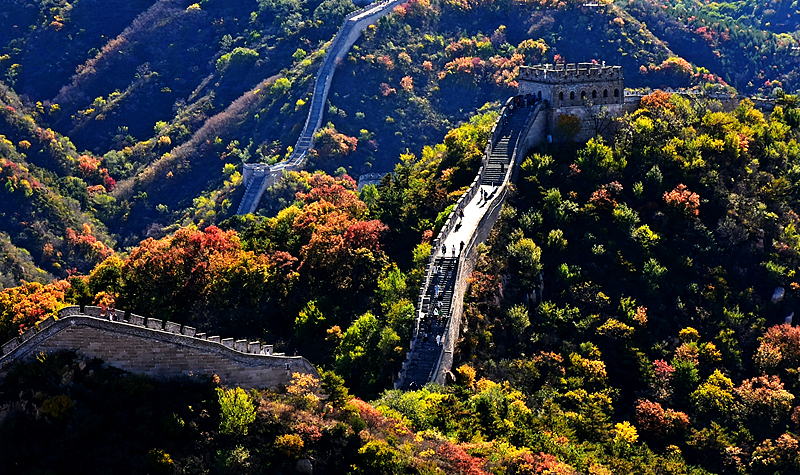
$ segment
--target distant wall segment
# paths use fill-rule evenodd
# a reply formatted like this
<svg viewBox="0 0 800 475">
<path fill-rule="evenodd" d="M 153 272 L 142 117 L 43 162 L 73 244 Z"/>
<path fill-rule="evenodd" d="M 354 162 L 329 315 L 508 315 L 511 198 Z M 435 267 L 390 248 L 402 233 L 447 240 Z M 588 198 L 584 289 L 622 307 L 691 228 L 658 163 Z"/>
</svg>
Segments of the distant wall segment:
<svg viewBox="0 0 800 475">
<path fill-rule="evenodd" d="M 127 371 L 160 378 L 184 375 L 217 375 L 223 385 L 249 388 L 272 387 L 288 383 L 293 372 L 312 374 L 319 377 L 315 368 L 304 357 L 276 355 L 272 351 L 272 346 L 246 340 L 223 339 L 196 332 L 195 328 L 157 319 L 131 315 L 125 321 L 124 312 L 118 311 L 113 315 L 103 316 L 99 307 L 87 307 L 83 313 L 79 307 L 68 307 L 61 310 L 57 319 L 52 317 L 3 345 L 0 360 L 0 379 L 4 378 L 15 363 L 26 360 L 40 353 L 62 350 L 76 350 L 87 356 L 101 359 L 111 365 Z"/>
<path fill-rule="evenodd" d="M 301 169 L 308 153 L 314 147 L 314 135 L 321 125 L 328 93 L 330 89 L 336 67 L 345 57 L 354 43 L 360 38 L 363 30 L 394 10 L 395 7 L 403 4 L 409 0 L 387 0 L 369 5 L 346 16 L 345 20 L 329 46 L 316 77 L 308 115 L 302 131 L 295 145 L 290 157 L 286 160 L 268 168 L 268 173 L 259 175 L 257 169 L 266 165 L 259 164 L 255 165 L 245 164 L 244 183 L 247 188 L 236 214 L 245 214 L 254 212 L 266 189 L 274 184 L 283 175 L 284 170 L 292 171 Z"/>
</svg>

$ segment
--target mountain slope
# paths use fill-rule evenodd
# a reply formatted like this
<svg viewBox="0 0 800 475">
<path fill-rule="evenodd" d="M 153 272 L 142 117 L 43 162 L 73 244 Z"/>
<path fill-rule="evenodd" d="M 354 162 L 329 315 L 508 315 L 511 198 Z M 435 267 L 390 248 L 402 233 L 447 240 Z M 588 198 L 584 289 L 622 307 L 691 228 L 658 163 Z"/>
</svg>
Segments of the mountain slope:
<svg viewBox="0 0 800 475">
<path fill-rule="evenodd" d="M 0 64 L 6 84 L 19 94 L 14 115 L 34 121 L 0 122 L 0 132 L 16 145 L 24 140 L 36 146 L 25 151 L 28 163 L 54 175 L 64 185 L 49 190 L 76 200 L 94 227 L 107 227 L 123 248 L 135 245 L 143 237 L 165 235 L 178 224 L 212 224 L 231 216 L 242 193 L 240 167 L 243 162 L 274 162 L 285 157 L 304 123 L 314 77 L 325 47 L 346 14 L 356 8 L 349 0 L 241 0 L 101 2 L 82 0 L 74 2 L 10 1 L 0 20 Z M 517 67 L 542 61 L 602 61 L 624 65 L 628 87 L 698 87 L 708 90 L 728 90 L 727 82 L 746 92 L 772 93 L 797 91 L 795 12 L 788 2 L 757 3 L 646 2 L 512 1 L 412 0 L 368 30 L 339 68 L 334 80 L 318 148 L 308 166 L 333 172 L 341 167 L 351 175 L 392 170 L 403 150 L 419 155 L 425 145 L 440 141 L 448 129 L 470 118 L 480 107 L 514 94 Z M 36 130 L 64 145 L 65 149 L 42 147 Z M 79 158 L 92 171 L 84 177 Z M 259 213 L 275 213 L 274 206 L 264 206 Z M 36 250 L 28 249 L 37 265 L 41 264 Z M 103 13 L 114 8 L 113 20 Z"/>
</svg>

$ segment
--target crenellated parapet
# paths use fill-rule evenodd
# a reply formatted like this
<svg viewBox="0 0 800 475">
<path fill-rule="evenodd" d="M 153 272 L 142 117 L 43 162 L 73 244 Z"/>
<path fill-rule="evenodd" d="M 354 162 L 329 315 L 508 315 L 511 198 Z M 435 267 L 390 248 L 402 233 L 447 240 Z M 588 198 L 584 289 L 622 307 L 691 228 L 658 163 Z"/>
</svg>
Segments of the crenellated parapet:
<svg viewBox="0 0 800 475">
<path fill-rule="evenodd" d="M 613 66 L 609 66 L 592 63 L 570 63 L 566 64 L 542 64 L 530 66 L 520 66 L 519 79 L 554 84 L 559 84 L 573 82 L 614 81 L 624 79 L 622 67 L 617 65 Z"/>
<path fill-rule="evenodd" d="M 603 106 L 615 113 L 620 113 L 624 100 L 624 74 L 621 66 L 609 66 L 593 63 L 570 63 L 566 64 L 543 64 L 520 67 L 518 79 L 520 94 L 530 94 L 548 102 L 551 108 L 556 110 L 564 108 L 581 108 L 597 106 Z"/>
<path fill-rule="evenodd" d="M 2 345 L 0 360 L 0 380 L 4 377 L 13 364 L 43 352 L 63 350 L 76 350 L 88 356 L 102 359 L 107 363 L 124 370 L 156 377 L 172 377 L 182 375 L 217 375 L 223 385 L 249 387 L 275 387 L 289 382 L 294 372 L 318 375 L 316 369 L 305 358 L 273 353 L 273 347 L 257 341 L 210 336 L 204 333 L 198 333 L 194 327 L 154 318 L 147 318 L 118 310 L 107 311 L 98 307 L 86 306 L 83 311 L 77 306 L 62 308 L 57 318 L 51 317 L 41 322 L 18 337 Z"/>
<path fill-rule="evenodd" d="M 454 362 L 454 355 L 463 323 L 463 300 L 470 277 L 478 258 L 477 245 L 486 240 L 501 210 L 520 162 L 534 145 L 544 142 L 547 125 L 546 102 L 534 101 L 518 96 L 507 100 L 492 129 L 478 173 L 467 191 L 458 200 L 432 244 L 432 253 L 429 258 L 416 307 L 417 311 L 410 348 L 395 383 L 395 388 L 420 387 L 429 382 L 443 383 Z M 424 321 L 435 313 L 434 308 L 440 309 L 443 329 L 440 342 L 425 342 Z M 461 247 L 457 258 L 454 247 L 451 255 L 446 252 L 460 240 Z M 465 219 L 475 226 L 464 226 Z M 444 246 L 445 252 L 439 252 L 440 246 Z M 441 290 L 441 298 L 436 296 Z"/>
</svg>

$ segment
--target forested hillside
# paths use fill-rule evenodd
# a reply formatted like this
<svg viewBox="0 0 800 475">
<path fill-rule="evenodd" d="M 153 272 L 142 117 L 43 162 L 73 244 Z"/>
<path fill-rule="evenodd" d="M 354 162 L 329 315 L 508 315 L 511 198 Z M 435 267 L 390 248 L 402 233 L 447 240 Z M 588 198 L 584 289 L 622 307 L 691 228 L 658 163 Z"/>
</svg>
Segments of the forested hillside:
<svg viewBox="0 0 800 475">
<path fill-rule="evenodd" d="M 798 303 L 798 209 L 800 113 L 796 104 L 779 107 L 767 119 L 746 100 L 732 113 L 720 112 L 720 105 L 657 92 L 643 98 L 641 109 L 624 119 L 614 141 L 592 140 L 575 150 L 556 148 L 532 155 L 523 163 L 516 197 L 507 204 L 472 278 L 466 301 L 469 327 L 460 344 L 460 360 L 477 368 L 477 375 L 508 383 L 527 395 L 526 404 L 552 415 L 550 428 L 570 439 L 579 454 L 594 443 L 607 444 L 614 435 L 614 422 L 633 424 L 641 442 L 661 454 L 682 454 L 685 460 L 715 473 L 792 473 L 800 469 L 797 451 L 800 418 L 797 353 L 800 348 L 800 331 L 790 324 Z M 579 460 L 580 456 L 564 454 L 565 460 Z"/>
<path fill-rule="evenodd" d="M 268 191 L 256 215 L 236 216 L 244 162 L 275 162 L 287 156 L 305 120 L 316 68 L 343 17 L 356 8 L 349 0 L 172 0 L 120 2 L 7 1 L 0 20 L 0 337 L 4 342 L 70 304 L 104 304 L 222 334 L 246 336 L 307 357 L 321 369 L 321 382 L 300 375 L 286 388 L 256 393 L 217 388 L 213 377 L 160 382 L 125 374 L 74 354 L 48 355 L 21 367 L 0 388 L 0 454 L 36 473 L 66 459 L 97 473 L 290 473 L 309 462 L 320 473 L 693 473 L 800 473 L 800 333 L 788 323 L 798 301 L 800 151 L 797 4 L 788 2 L 509 1 L 411 0 L 369 29 L 338 68 L 308 171 L 291 172 Z M 625 67 L 626 85 L 645 93 L 639 110 L 617 120 L 608 136 L 584 143 L 548 144 L 523 160 L 516 186 L 481 254 L 465 300 L 466 327 L 458 344 L 451 384 L 404 392 L 390 390 L 410 342 L 420 284 L 434 237 L 477 171 L 500 102 L 514 93 L 519 66 L 541 62 L 603 61 Z M 775 109 L 764 113 L 746 99 L 730 113 L 703 92 L 737 92 L 775 99 Z M 359 192 L 353 177 L 369 171 L 394 172 Z M 647 89 L 687 87 L 698 93 L 684 96 Z"/>
<path fill-rule="evenodd" d="M 479 116 L 418 156 L 404 155 L 394 174 L 356 194 L 349 177 L 295 173 L 275 199 L 294 194 L 296 200 L 272 218 L 245 216 L 202 230 L 182 228 L 170 237 L 146 240 L 123 257 L 109 256 L 87 275 L 44 285 L 34 283 L 0 292 L 0 325 L 5 336 L 26 328 L 67 303 L 112 302 L 184 323 L 257 337 L 307 356 L 323 369 L 323 384 L 301 376 L 278 393 L 218 392 L 217 403 L 207 397 L 187 410 L 159 401 L 154 383 L 106 371 L 94 363 L 54 355 L 19 369 L 0 401 L 11 407 L 8 437 L 28 446 L 39 431 L 55 431 L 73 442 L 95 446 L 98 434 L 73 428 L 136 415 L 101 403 L 111 389 L 140 401 L 158 418 L 143 418 L 135 424 L 141 431 L 158 422 L 170 436 L 128 446 L 91 465 L 101 469 L 127 457 L 164 473 L 220 470 L 289 472 L 303 459 L 332 472 L 345 460 L 352 471 L 368 473 L 643 473 L 792 473 L 799 470 L 800 392 L 797 382 L 800 337 L 796 326 L 785 323 L 799 301 L 797 188 L 800 184 L 800 110 L 796 96 L 786 96 L 768 118 L 746 100 L 729 113 L 718 102 L 657 92 L 644 97 L 639 110 L 621 119 L 614 139 L 542 148 L 523 162 L 517 187 L 485 245 L 465 299 L 466 330 L 459 342 L 453 384 L 444 388 L 434 385 L 415 391 L 387 391 L 407 347 L 414 314 L 413 303 L 432 236 L 474 172 L 494 116 Z M 168 386 L 191 402 L 213 389 L 213 381 L 177 381 Z M 346 387 L 372 404 L 349 398 Z M 66 458 L 70 445 L 56 447 Z"/>
<path fill-rule="evenodd" d="M 426 148 L 421 156 L 404 155 L 395 175 L 379 188 L 368 186 L 358 195 L 351 177 L 293 171 L 276 191 L 273 200 L 284 205 L 275 217 L 238 216 L 207 228 L 181 227 L 168 237 L 147 239 L 123 253 L 112 253 L 98 241 L 92 241 L 87 229 L 74 233 L 80 244 L 66 249 L 76 252 L 87 250 L 98 263 L 79 275 L 49 283 L 32 282 L 0 292 L 0 341 L 5 341 L 53 314 L 67 303 L 115 305 L 144 315 L 195 326 L 201 331 L 248 336 L 275 344 L 277 351 L 303 354 L 316 364 L 335 367 L 350 387 L 366 398 L 390 387 L 410 341 L 416 296 L 430 249 L 433 228 L 441 226 L 451 206 L 478 170 L 482 150 L 496 115 L 484 114 L 448 133 L 444 143 Z M 31 189 L 48 197 L 34 182 Z"/>
<path fill-rule="evenodd" d="M 12 219 L 3 221 L 1 231 L 8 233 L 17 255 L 30 255 L 32 265 L 62 278 L 70 268 L 85 272 L 94 257 L 64 251 L 67 227 L 111 250 L 131 247 L 147 236 L 160 237 L 174 231 L 177 225 L 218 223 L 232 214 L 242 193 L 241 164 L 248 162 L 274 162 L 286 156 L 305 120 L 314 75 L 324 50 L 346 14 L 356 8 L 349 0 L 276 0 L 117 2 L 83 0 L 74 2 L 9 2 L 0 20 L 0 69 L 4 70 L 0 132 L 13 147 L 6 158 L 20 164 L 57 199 L 83 216 L 67 226 L 46 224 L 56 219 L 51 211 L 33 219 L 30 206 L 19 208 Z M 481 108 L 513 94 L 518 66 L 543 61 L 600 61 L 624 65 L 628 87 L 696 87 L 712 91 L 732 91 L 768 95 L 797 91 L 796 8 L 784 1 L 771 4 L 670 2 L 559 2 L 463 2 L 452 0 L 413 0 L 369 29 L 340 67 L 333 84 L 323 129 L 309 167 L 333 172 L 341 167 L 352 176 L 373 171 L 391 171 L 404 150 L 417 154 Z M 12 222 L 41 223 L 26 234 L 49 237 L 20 237 L 20 227 Z M 277 213 L 275 203 L 266 203 L 261 213 Z"/>
</svg>

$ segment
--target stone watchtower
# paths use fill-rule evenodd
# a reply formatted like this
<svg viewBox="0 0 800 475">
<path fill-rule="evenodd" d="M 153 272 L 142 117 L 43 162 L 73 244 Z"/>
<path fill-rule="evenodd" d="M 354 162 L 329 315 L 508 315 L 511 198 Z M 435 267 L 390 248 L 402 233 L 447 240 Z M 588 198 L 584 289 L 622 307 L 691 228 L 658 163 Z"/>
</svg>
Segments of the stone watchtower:
<svg viewBox="0 0 800 475">
<path fill-rule="evenodd" d="M 520 68 L 518 80 L 519 86 L 519 94 L 525 95 L 530 94 L 541 100 L 546 100 L 549 106 L 549 133 L 554 133 L 560 117 L 566 115 L 575 116 L 581 120 L 581 130 L 573 140 L 587 140 L 598 132 L 598 116 L 622 116 L 624 103 L 624 74 L 621 66 L 609 66 L 592 63 L 567 64 L 542 64 Z"/>
</svg>

